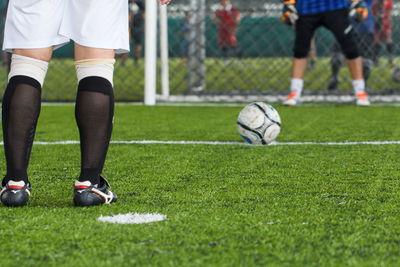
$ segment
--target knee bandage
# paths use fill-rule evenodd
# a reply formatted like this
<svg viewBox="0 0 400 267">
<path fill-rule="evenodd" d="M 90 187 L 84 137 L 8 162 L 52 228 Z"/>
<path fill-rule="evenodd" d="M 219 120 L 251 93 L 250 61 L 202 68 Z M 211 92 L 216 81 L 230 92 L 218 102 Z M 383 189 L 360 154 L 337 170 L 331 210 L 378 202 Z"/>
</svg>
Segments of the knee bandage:
<svg viewBox="0 0 400 267">
<path fill-rule="evenodd" d="M 48 68 L 48 62 L 28 57 L 14 54 L 12 55 L 10 72 L 8 76 L 8 81 L 10 81 L 12 77 L 19 76 L 24 76 L 29 77 L 39 82 L 42 88 L 44 81 Z"/>
<path fill-rule="evenodd" d="M 109 81 L 112 86 L 113 84 L 113 75 L 114 69 L 115 59 L 88 59 L 75 62 L 75 66 L 77 75 L 78 83 L 85 78 L 92 77 L 100 77 L 105 79 Z"/>
</svg>

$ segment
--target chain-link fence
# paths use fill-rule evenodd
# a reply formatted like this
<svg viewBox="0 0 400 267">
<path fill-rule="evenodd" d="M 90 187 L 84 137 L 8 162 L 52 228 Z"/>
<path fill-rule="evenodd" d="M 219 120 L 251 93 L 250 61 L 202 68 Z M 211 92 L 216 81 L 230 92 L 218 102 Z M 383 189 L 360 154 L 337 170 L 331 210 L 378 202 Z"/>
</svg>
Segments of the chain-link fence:
<svg viewBox="0 0 400 267">
<path fill-rule="evenodd" d="M 294 29 L 281 23 L 280 18 L 281 0 L 232 0 L 232 4 L 240 15 L 234 27 L 225 31 L 221 30 L 221 19 L 231 20 L 229 12 L 218 14 L 219 0 L 175 0 L 169 7 L 168 25 L 170 65 L 170 95 L 274 95 L 287 93 L 289 88 L 291 60 L 294 36 Z M 376 56 L 372 56 L 371 72 L 367 84 L 371 94 L 391 94 L 400 91 L 400 61 L 397 57 L 400 52 L 398 45 L 400 38 L 400 4 L 395 0 L 391 16 L 392 28 L 392 45 L 386 45 L 385 35 L 372 37 L 368 44 Z M 321 27 L 315 35 L 315 49 L 310 54 L 310 62 L 305 78 L 305 94 L 348 94 L 351 90 L 351 83 L 347 68 L 343 65 L 337 77 L 338 82 L 335 90 L 327 90 L 332 80 L 332 50 L 334 39 L 331 33 Z M 72 101 L 75 97 L 76 80 L 73 64 L 73 46 L 70 44 L 55 51 L 53 60 L 50 65 L 43 92 L 43 99 L 49 101 Z M 141 48 L 134 44 L 144 43 L 144 38 L 137 38 L 131 29 L 132 51 L 128 57 L 122 57 L 117 60 L 115 76 L 115 92 L 117 100 L 142 100 L 144 84 L 144 62 L 141 51 L 134 57 L 136 50 Z M 5 62 L 0 72 L 0 89 L 5 87 L 7 70 Z M 0 0 L 1 16 L 4 18 L 5 0 Z M 235 36 L 237 40 L 222 40 L 232 38 L 230 31 L 236 32 Z M 139 10 L 131 7 L 132 18 Z M 375 22 L 382 21 L 382 14 L 375 17 Z M 360 38 L 359 42 L 366 42 Z M 3 56 L 4 63 L 7 57 Z"/>
<path fill-rule="evenodd" d="M 281 1 L 276 0 L 262 1 L 232 0 L 232 4 L 240 13 L 240 19 L 235 26 L 228 25 L 235 20 L 235 10 L 227 8 L 225 14 L 218 14 L 220 7 L 218 1 L 198 0 L 181 1 L 177 0 L 170 11 L 170 26 L 171 80 L 172 94 L 220 95 L 281 94 L 288 92 L 290 79 L 290 72 L 294 35 L 294 29 L 280 22 Z M 357 41 L 365 57 L 364 62 L 365 72 L 368 77 L 367 85 L 371 94 L 392 94 L 400 89 L 400 83 L 397 57 L 400 51 L 397 45 L 400 40 L 400 4 L 395 1 L 390 17 L 393 31 L 391 37 L 385 18 L 388 14 L 384 2 L 382 10 L 378 4 L 374 7 L 375 18 L 369 22 L 353 25 L 358 34 Z M 351 80 L 342 55 L 335 48 L 333 35 L 322 27 L 316 32 L 314 49 L 310 51 L 308 68 L 305 78 L 305 86 L 306 94 L 348 94 L 351 90 Z M 228 41 L 234 34 L 238 43 Z M 387 0 L 374 0 L 376 4 Z M 222 38 L 228 39 L 224 44 Z"/>
</svg>

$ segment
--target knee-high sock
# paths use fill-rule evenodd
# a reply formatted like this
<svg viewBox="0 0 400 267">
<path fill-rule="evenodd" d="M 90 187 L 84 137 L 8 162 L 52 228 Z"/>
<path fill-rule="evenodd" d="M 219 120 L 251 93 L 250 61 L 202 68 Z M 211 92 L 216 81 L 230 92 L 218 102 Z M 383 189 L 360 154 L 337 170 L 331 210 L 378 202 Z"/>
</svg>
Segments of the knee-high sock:
<svg viewBox="0 0 400 267">
<path fill-rule="evenodd" d="M 75 115 L 80 134 L 81 146 L 81 172 L 79 177 L 79 181 L 85 181 L 89 180 L 92 184 L 98 184 L 100 175 L 102 171 L 112 132 L 112 124 L 114 109 L 114 101 L 112 85 L 107 79 L 99 77 L 88 77 L 81 80 L 79 84 L 76 102 Z"/>
<path fill-rule="evenodd" d="M 25 76 L 13 76 L 10 80 L 4 94 L 2 106 L 2 117 L 3 133 L 5 154 L 7 165 L 7 172 L 3 181 L 3 185 L 11 180 L 28 182 L 27 170 L 38 118 L 40 112 L 41 86 L 39 82 L 32 78 Z"/>
</svg>

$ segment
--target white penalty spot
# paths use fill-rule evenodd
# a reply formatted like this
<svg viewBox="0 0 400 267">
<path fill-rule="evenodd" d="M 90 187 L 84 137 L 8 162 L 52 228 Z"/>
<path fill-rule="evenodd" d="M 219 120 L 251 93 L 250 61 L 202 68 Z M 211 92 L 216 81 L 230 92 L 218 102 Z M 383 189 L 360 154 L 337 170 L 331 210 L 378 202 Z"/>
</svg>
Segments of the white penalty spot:
<svg viewBox="0 0 400 267">
<path fill-rule="evenodd" d="M 149 213 L 141 214 L 137 213 L 131 214 L 133 213 L 128 213 L 126 214 L 119 214 L 111 216 L 102 216 L 97 219 L 98 221 L 110 223 L 125 224 L 140 224 L 156 222 L 166 220 L 167 216 L 160 214 L 153 214 Z"/>
</svg>

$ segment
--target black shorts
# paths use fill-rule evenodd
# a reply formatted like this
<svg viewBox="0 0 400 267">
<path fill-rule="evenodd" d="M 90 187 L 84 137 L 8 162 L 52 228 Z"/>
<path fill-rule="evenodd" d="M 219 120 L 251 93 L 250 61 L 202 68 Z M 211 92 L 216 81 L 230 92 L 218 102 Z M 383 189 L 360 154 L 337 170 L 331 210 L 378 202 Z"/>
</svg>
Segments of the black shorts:
<svg viewBox="0 0 400 267">
<path fill-rule="evenodd" d="M 348 9 L 339 9 L 337 10 L 307 15 L 300 15 L 296 25 L 296 35 L 294 49 L 294 58 L 306 58 L 310 49 L 311 40 L 316 30 L 321 26 L 323 26 L 332 32 L 340 45 L 345 56 L 349 59 L 357 58 L 359 55 L 354 35 L 354 31 L 349 21 Z"/>
<path fill-rule="evenodd" d="M 372 59 L 374 55 L 374 35 L 373 33 L 361 32 L 355 32 L 354 35 L 356 36 L 358 48 L 360 55 L 364 58 Z M 335 41 L 332 47 L 331 52 L 334 53 L 342 53 L 341 47 L 337 41 Z"/>
</svg>

